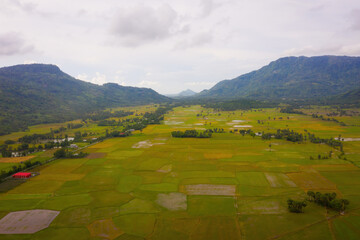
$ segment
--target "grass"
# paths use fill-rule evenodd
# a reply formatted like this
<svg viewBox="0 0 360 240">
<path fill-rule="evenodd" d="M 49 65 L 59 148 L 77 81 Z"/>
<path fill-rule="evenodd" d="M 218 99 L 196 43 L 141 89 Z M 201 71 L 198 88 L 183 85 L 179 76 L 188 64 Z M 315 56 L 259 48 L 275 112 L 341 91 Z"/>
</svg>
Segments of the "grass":
<svg viewBox="0 0 360 240">
<path fill-rule="evenodd" d="M 165 116 L 165 121 L 184 123 L 152 125 L 130 137 L 109 139 L 89 147 L 86 151 L 100 154 L 93 158 L 58 160 L 34 170 L 41 174 L 18 186 L 0 193 L 0 217 L 11 211 L 34 209 L 52 209 L 61 211 L 50 227 L 35 234 L 22 236 L 0 235 L 0 239 L 62 239 L 68 236 L 78 239 L 100 239 L 102 233 L 116 239 L 267 239 L 275 237 L 282 239 L 332 239 L 358 239 L 360 196 L 360 142 L 344 142 L 345 157 L 356 164 L 338 158 L 340 152 L 324 144 L 296 143 L 273 139 L 264 142 L 260 137 L 251 137 L 229 132 L 233 127 L 233 120 L 245 120 L 244 125 L 252 125 L 255 132 L 274 132 L 279 128 L 287 128 L 306 134 L 305 130 L 321 137 L 360 137 L 360 126 L 342 126 L 336 123 L 315 119 L 310 116 L 280 113 L 278 109 L 267 109 L 247 111 L 216 112 L 196 106 L 176 108 Z M 350 205 L 344 216 L 327 221 L 325 208 L 310 203 L 303 214 L 288 213 L 286 202 L 288 198 L 304 199 L 309 189 L 324 192 L 337 192 L 339 196 L 350 200 Z M 195 128 L 224 128 L 228 133 L 215 133 L 211 139 L 171 139 L 170 131 Z M 229 196 L 212 195 L 203 190 L 201 195 L 184 195 L 185 186 L 200 184 L 208 186 L 225 185 L 237 190 Z M 78 130 L 99 134 L 105 132 L 106 128 L 90 124 Z M 50 125 L 42 125 L 31 128 L 30 133 L 48 132 Z M 311 160 L 309 156 L 328 155 L 329 151 L 334 151 L 331 159 Z M 132 147 L 142 141 L 164 144 L 138 148 Z M 52 156 L 52 152 L 40 152 L 32 159 L 47 159 Z M 341 117 L 342 121 L 358 125 L 358 117 Z M 154 110 L 152 106 L 145 106 L 134 109 L 139 112 Z M 26 133 L 16 133 L 0 138 L 6 140 Z M 0 170 L 12 167 L 11 163 L 0 163 Z M 170 207 L 172 203 L 180 205 L 175 210 Z M 201 112 L 207 118 L 195 116 Z M 327 108 L 312 111 L 329 111 Z M 257 120 L 265 121 L 259 124 Z"/>
</svg>

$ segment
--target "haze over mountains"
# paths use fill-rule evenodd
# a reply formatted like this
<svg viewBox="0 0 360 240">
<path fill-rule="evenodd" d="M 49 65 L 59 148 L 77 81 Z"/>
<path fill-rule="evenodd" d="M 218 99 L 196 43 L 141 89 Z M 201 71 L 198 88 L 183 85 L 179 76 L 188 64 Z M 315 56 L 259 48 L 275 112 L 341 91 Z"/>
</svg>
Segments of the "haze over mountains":
<svg viewBox="0 0 360 240">
<path fill-rule="evenodd" d="M 288 57 L 279 59 L 260 69 L 240 76 L 231 80 L 225 80 L 220 82 L 210 89 L 204 91 L 194 96 L 201 98 L 231 99 L 238 98 L 273 99 L 279 99 L 283 98 L 290 99 L 300 99 L 324 97 L 344 93 L 355 89 L 360 88 L 360 57 L 332 56 L 320 56 L 318 57 Z"/>
<path fill-rule="evenodd" d="M 181 91 L 180 93 L 176 94 L 170 94 L 166 95 L 169 97 L 176 98 L 181 98 L 190 97 L 195 95 L 198 94 L 190 89 L 186 89 L 188 90 Z"/>
<path fill-rule="evenodd" d="M 63 72 L 57 66 L 41 64 L 31 64 L 0 68 L 0 135 L 23 129 L 30 125 L 44 123 L 59 122 L 76 119 L 90 112 L 112 107 L 139 105 L 174 101 L 148 88 L 125 87 L 114 83 L 107 83 L 102 86 L 78 80 Z M 240 76 L 234 79 L 221 81 L 212 88 L 196 94 L 189 89 L 171 97 L 182 99 L 202 100 L 207 99 L 220 100 L 245 98 L 260 100 L 309 99 L 332 99 L 339 102 L 350 101 L 359 102 L 360 84 L 360 57 L 319 56 L 321 57 L 288 57 L 279 59 L 260 69 Z"/>
</svg>

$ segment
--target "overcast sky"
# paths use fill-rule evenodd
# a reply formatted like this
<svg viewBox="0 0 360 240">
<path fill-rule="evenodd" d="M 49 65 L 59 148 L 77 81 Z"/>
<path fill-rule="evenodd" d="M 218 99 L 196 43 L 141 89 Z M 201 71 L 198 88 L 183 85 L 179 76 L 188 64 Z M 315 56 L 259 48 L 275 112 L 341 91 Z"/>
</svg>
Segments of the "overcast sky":
<svg viewBox="0 0 360 240">
<path fill-rule="evenodd" d="M 360 0 L 175 0 L 50 0 L 0 0 L 0 67 L 26 63 L 41 63 L 56 64 L 65 72 L 79 79 L 98 84 L 113 82 L 128 86 L 149 87 L 163 94 L 177 93 L 188 88 L 197 91 L 210 88 L 219 81 L 233 78 L 266 65 L 270 62 L 284 56 L 347 55 L 360 56 Z"/>
</svg>

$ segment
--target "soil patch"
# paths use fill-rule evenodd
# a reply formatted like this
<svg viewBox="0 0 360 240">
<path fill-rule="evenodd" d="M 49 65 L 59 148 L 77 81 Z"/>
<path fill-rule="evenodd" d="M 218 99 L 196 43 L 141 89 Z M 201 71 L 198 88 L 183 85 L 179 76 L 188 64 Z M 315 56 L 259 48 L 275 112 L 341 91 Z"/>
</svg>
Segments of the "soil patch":
<svg viewBox="0 0 360 240">
<path fill-rule="evenodd" d="M 158 194 L 156 202 L 159 205 L 169 210 L 174 211 L 186 210 L 187 208 L 187 197 L 185 194 L 181 193 L 177 193 L 173 192 L 175 193 L 163 194 Z"/>
<path fill-rule="evenodd" d="M 165 143 L 154 143 L 149 140 L 145 140 L 147 141 L 141 141 L 133 145 L 132 148 L 149 148 L 155 145 L 161 145 Z"/>
<path fill-rule="evenodd" d="M 236 185 L 221 185 L 203 184 L 199 184 L 195 185 L 185 185 L 184 188 L 186 194 L 191 195 L 212 195 L 231 196 L 235 196 L 236 192 Z"/>
<path fill-rule="evenodd" d="M 101 158 L 105 158 L 107 154 L 106 153 L 98 152 L 92 152 L 94 153 L 90 153 L 87 157 L 86 155 L 86 158 L 91 159 Z"/>
<path fill-rule="evenodd" d="M 55 219 L 60 212 L 59 211 L 45 210 L 30 210 L 24 211 L 12 212 L 8 214 L 0 220 L 0 234 L 31 234 L 39 231 L 49 226 L 51 222 Z"/>
</svg>

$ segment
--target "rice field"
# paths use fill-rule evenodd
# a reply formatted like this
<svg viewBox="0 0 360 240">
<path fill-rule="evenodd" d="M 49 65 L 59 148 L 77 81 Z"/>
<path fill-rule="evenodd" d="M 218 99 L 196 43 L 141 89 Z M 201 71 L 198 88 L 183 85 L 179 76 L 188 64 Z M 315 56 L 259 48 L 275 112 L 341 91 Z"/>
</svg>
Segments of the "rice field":
<svg viewBox="0 0 360 240">
<path fill-rule="evenodd" d="M 281 127 L 304 133 L 308 131 L 322 137 L 336 137 L 340 134 L 350 138 L 360 138 L 360 127 L 346 126 L 302 115 L 280 113 L 278 109 L 265 109 L 248 111 L 216 112 L 196 106 L 176 108 L 165 116 L 164 124 L 149 126 L 141 132 L 126 138 L 112 138 L 85 149 L 90 153 L 87 158 L 58 160 L 36 170 L 41 174 L 0 195 L 0 219 L 13 211 L 45 210 L 60 212 L 47 228 L 31 234 L 0 234 L 1 239 L 187 239 L 360 239 L 360 168 L 352 163 L 360 162 L 359 142 L 343 142 L 347 160 L 339 159 L 340 152 L 322 144 L 298 143 L 272 139 L 264 141 L 258 136 L 253 137 L 229 132 L 235 129 L 249 129 L 245 127 L 234 127 L 251 125 L 254 132 L 272 132 Z M 305 213 L 300 214 L 288 213 L 286 199 L 304 199 L 307 191 L 335 192 L 340 196 L 350 200 L 350 205 L 344 216 L 311 203 L 305 209 Z M 172 138 L 170 132 L 176 130 L 199 128 L 223 128 L 227 133 L 214 133 L 211 139 L 190 139 Z M 310 160 L 310 156 L 324 155 L 333 150 L 332 158 Z M 144 106 L 141 111 L 149 109 Z"/>
</svg>

